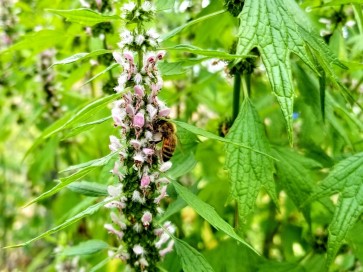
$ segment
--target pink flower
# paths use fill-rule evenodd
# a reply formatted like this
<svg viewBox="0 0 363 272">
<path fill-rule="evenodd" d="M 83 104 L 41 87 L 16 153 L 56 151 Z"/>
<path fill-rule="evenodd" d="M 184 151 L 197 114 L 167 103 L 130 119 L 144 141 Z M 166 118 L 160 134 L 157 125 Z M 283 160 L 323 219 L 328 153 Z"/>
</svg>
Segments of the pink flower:
<svg viewBox="0 0 363 272">
<path fill-rule="evenodd" d="M 165 117 L 169 116 L 170 112 L 170 108 L 163 108 L 165 109 L 161 109 L 159 112 L 159 116 L 161 117 Z"/>
<path fill-rule="evenodd" d="M 135 93 L 137 96 L 142 97 L 144 96 L 144 87 L 140 85 L 135 85 L 134 89 Z"/>
<path fill-rule="evenodd" d="M 150 104 L 149 103 L 146 107 L 146 108 L 151 120 L 153 120 L 157 113 L 157 109 L 153 106 Z"/>
<path fill-rule="evenodd" d="M 143 112 L 139 112 L 134 116 L 133 121 L 133 126 L 137 128 L 141 128 L 143 127 L 145 123 L 144 114 Z"/>
<path fill-rule="evenodd" d="M 152 214 L 148 211 L 144 212 L 144 213 L 141 219 L 141 220 L 144 226 L 144 227 L 148 227 L 150 224 L 152 220 Z"/>
<path fill-rule="evenodd" d="M 147 63 L 155 64 L 156 60 L 156 56 L 153 54 L 149 54 L 151 55 L 147 56 L 147 60 L 146 58 Z"/>
<path fill-rule="evenodd" d="M 136 150 L 140 149 L 141 145 L 141 142 L 139 140 L 133 139 L 130 141 L 130 144 L 135 148 L 133 149 L 138 149 Z"/>
<path fill-rule="evenodd" d="M 173 250 L 174 242 L 174 240 L 170 240 L 166 248 L 163 249 L 159 251 L 159 253 L 161 257 L 165 256 L 165 255 Z"/>
<path fill-rule="evenodd" d="M 145 161 L 145 157 L 144 156 L 141 152 L 139 152 L 135 154 L 133 158 L 136 162 L 144 163 L 143 162 Z"/>
<path fill-rule="evenodd" d="M 141 255 L 145 254 L 145 250 L 144 249 L 141 245 L 138 244 L 133 247 L 133 252 L 137 255 Z"/>
<path fill-rule="evenodd" d="M 146 155 L 153 155 L 155 153 L 154 149 L 150 148 L 143 148 L 143 153 Z"/>
<path fill-rule="evenodd" d="M 163 186 L 160 191 L 160 195 L 156 198 L 154 199 L 154 203 L 155 203 L 159 204 L 162 199 L 167 196 L 166 189 L 167 191 L 167 186 Z"/>
<path fill-rule="evenodd" d="M 134 117 L 135 111 L 134 107 L 130 104 L 129 103 L 126 107 L 126 113 L 130 116 L 132 117 L 133 115 Z"/>
<path fill-rule="evenodd" d="M 134 58 L 132 52 L 128 51 L 124 51 L 123 55 L 125 56 L 123 57 L 131 63 L 135 62 L 134 61 Z"/>
<path fill-rule="evenodd" d="M 123 188 L 122 184 L 119 184 L 115 186 L 111 185 L 110 184 L 107 188 L 108 193 L 111 197 L 115 197 L 120 196 L 120 195 L 122 192 L 122 186 Z"/>
<path fill-rule="evenodd" d="M 121 54 L 117 52 L 113 52 L 112 54 L 114 58 L 118 64 L 123 65 L 124 63 L 124 61 Z"/>
<path fill-rule="evenodd" d="M 134 77 L 134 81 L 136 84 L 140 84 L 142 81 L 142 75 L 139 73 L 137 73 Z"/>
<path fill-rule="evenodd" d="M 109 147 L 111 151 L 115 152 L 119 150 L 122 147 L 119 139 L 116 137 L 112 135 L 110 137 L 110 143 Z"/>
<path fill-rule="evenodd" d="M 160 60 L 162 60 L 163 59 L 165 55 L 165 51 L 159 51 L 157 54 L 157 58 Z"/>
<path fill-rule="evenodd" d="M 122 231 L 119 231 L 114 228 L 111 224 L 106 224 L 104 225 L 105 229 L 106 229 L 111 233 L 115 234 L 116 235 L 121 239 L 123 238 L 124 234 Z"/>
<path fill-rule="evenodd" d="M 118 108 L 113 108 L 112 111 L 112 117 L 115 125 L 118 126 L 122 126 L 124 118 L 125 118 L 126 114 L 127 113 L 123 110 L 117 107 Z"/>
<path fill-rule="evenodd" d="M 146 175 L 144 175 L 141 179 L 141 187 L 144 188 L 148 187 L 150 183 L 150 177 Z"/>
</svg>

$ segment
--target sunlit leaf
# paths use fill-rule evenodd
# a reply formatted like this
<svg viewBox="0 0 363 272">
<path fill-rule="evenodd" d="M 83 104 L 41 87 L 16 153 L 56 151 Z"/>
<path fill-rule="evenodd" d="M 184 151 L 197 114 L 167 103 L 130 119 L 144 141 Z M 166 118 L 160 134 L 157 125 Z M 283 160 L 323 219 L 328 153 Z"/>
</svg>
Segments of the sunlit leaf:
<svg viewBox="0 0 363 272">
<path fill-rule="evenodd" d="M 71 247 L 67 247 L 59 253 L 65 256 L 73 256 L 90 255 L 95 254 L 99 252 L 109 248 L 109 245 L 105 242 L 101 240 L 89 240 L 76 245 Z"/>
<path fill-rule="evenodd" d="M 254 251 L 258 254 L 254 248 L 247 243 L 240 237 L 238 236 L 230 225 L 219 216 L 212 206 L 202 201 L 196 196 L 187 189 L 181 185 L 177 182 L 173 181 L 174 186 L 179 195 L 183 198 L 186 203 L 190 206 L 202 217 L 206 220 L 214 227 L 218 230 L 222 231 L 234 239 L 240 242 Z"/>
<path fill-rule="evenodd" d="M 38 240 L 55 233 L 77 222 L 81 219 L 87 216 L 91 215 L 97 211 L 106 204 L 111 201 L 113 200 L 111 199 L 107 200 L 104 200 L 87 208 L 87 209 L 73 217 L 67 220 L 63 223 L 51 229 L 32 239 L 24 243 L 19 244 L 10 246 L 5 247 L 7 248 L 14 248 L 27 246 L 33 242 Z"/>
<path fill-rule="evenodd" d="M 336 193 L 340 194 L 336 209 L 331 223 L 329 227 L 329 232 L 328 253 L 327 264 L 330 265 L 343 242 L 348 232 L 353 226 L 363 212 L 363 153 L 359 153 L 348 158 L 338 163 L 324 180 L 320 183 L 311 198 L 313 200 L 322 198 Z"/>
<path fill-rule="evenodd" d="M 176 124 L 176 125 L 193 133 L 196 135 L 202 136 L 207 138 L 234 145 L 243 148 L 248 149 L 252 151 L 265 156 L 273 159 L 276 160 L 275 158 L 268 154 L 245 145 L 216 135 L 212 133 L 184 122 L 172 120 L 170 121 Z"/>
<path fill-rule="evenodd" d="M 300 57 L 308 66 L 318 73 L 309 56 L 308 46 L 317 55 L 324 69 L 328 69 L 329 74 L 332 76 L 332 65 L 337 64 L 343 67 L 337 60 L 329 49 L 320 39 L 316 38 L 311 29 L 311 25 L 305 14 L 301 11 L 294 1 L 288 1 L 246 0 L 240 16 L 239 37 L 237 49 L 237 55 L 243 55 L 248 54 L 253 48 L 257 47 L 261 55 L 261 58 L 265 66 L 273 91 L 276 96 L 279 103 L 287 125 L 289 135 L 290 143 L 292 143 L 292 119 L 294 94 L 292 80 L 290 60 L 290 54 L 293 53 Z"/>
<path fill-rule="evenodd" d="M 69 57 L 65 58 L 65 59 L 54 62 L 51 66 L 52 67 L 56 65 L 62 65 L 72 63 L 79 61 L 80 61 L 93 57 L 105 54 L 111 53 L 114 51 L 110 50 L 101 49 L 97 50 L 96 50 L 90 53 L 78 53 Z"/>
<path fill-rule="evenodd" d="M 99 23 L 106 22 L 110 22 L 121 19 L 120 17 L 113 15 L 107 15 L 98 13 L 90 9 L 82 8 L 83 9 L 64 10 L 48 9 L 46 10 L 50 12 L 61 16 L 65 18 L 66 20 L 67 21 L 84 25 L 91 26 L 92 26 Z"/>
<path fill-rule="evenodd" d="M 220 10 L 222 11 L 218 11 L 196 19 L 189 22 L 174 29 L 168 33 L 164 35 L 162 35 L 161 39 L 164 41 L 176 35 L 186 28 L 210 18 L 216 16 L 225 12 L 224 10 Z"/>
<path fill-rule="evenodd" d="M 196 272 L 194 271 L 203 272 L 212 272 L 214 271 L 203 255 L 189 245 L 180 239 L 174 238 L 175 244 L 175 249 L 180 259 L 182 265 L 183 271 L 188 272 Z"/>
<path fill-rule="evenodd" d="M 107 185 L 97 183 L 93 182 L 82 181 L 78 182 L 74 182 L 68 185 L 67 188 L 76 193 L 84 195 L 93 197 L 108 196 L 107 187 Z"/>
<path fill-rule="evenodd" d="M 276 190 L 273 175 L 274 169 L 273 162 L 270 158 L 254 152 L 248 149 L 238 148 L 233 145 L 227 145 L 226 152 L 226 167 L 229 171 L 231 182 L 231 194 L 238 202 L 240 218 L 244 218 L 254 211 L 255 202 L 261 188 L 263 186 L 277 205 L 277 201 Z M 269 144 L 264 132 L 264 128 L 259 119 L 258 113 L 252 104 L 249 99 L 245 99 L 240 109 L 239 114 L 229 132 L 226 138 L 234 142 L 238 142 L 251 147 L 255 149 L 270 153 Z"/>
</svg>

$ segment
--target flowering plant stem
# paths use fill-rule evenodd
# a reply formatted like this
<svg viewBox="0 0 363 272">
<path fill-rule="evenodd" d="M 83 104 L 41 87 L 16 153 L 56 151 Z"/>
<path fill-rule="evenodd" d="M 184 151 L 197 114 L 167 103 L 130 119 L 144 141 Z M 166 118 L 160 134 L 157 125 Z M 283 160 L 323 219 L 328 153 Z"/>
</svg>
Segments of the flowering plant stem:
<svg viewBox="0 0 363 272">
<path fill-rule="evenodd" d="M 157 264 L 173 247 L 173 240 L 162 228 L 158 228 L 155 219 L 162 211 L 160 207 L 161 200 L 167 196 L 166 191 L 169 180 L 159 174 L 171 168 L 171 162 L 161 155 L 156 143 L 163 141 L 166 132 L 161 129 L 168 126 L 167 119 L 171 110 L 157 97 L 163 85 L 161 76 L 155 64 L 164 57 L 164 52 L 153 52 L 158 43 L 158 35 L 152 30 L 145 31 L 143 23 L 152 19 L 155 11 L 150 2 L 146 1 L 142 3 L 138 0 L 137 5 L 131 3 L 124 5 L 124 18 L 129 21 L 128 25 L 137 24 L 136 29 L 126 29 L 121 33 L 120 52 L 113 53 L 116 62 L 122 66 L 123 71 L 119 78 L 115 91 L 123 94 L 114 104 L 112 115 L 115 127 L 120 128 L 118 136 L 110 136 L 110 150 L 119 154 L 119 158 L 111 172 L 118 178 L 119 183 L 108 187 L 109 196 L 118 198 L 105 206 L 112 210 L 111 214 L 112 224 L 105 224 L 105 228 L 111 233 L 115 234 L 120 243 L 116 256 L 126 262 L 129 267 L 136 271 L 158 271 Z M 170 233 L 174 233 L 174 228 L 170 222 L 165 222 L 163 226 Z M 125 92 L 125 88 L 130 88 L 134 92 Z M 137 65 L 134 59 L 134 54 L 137 54 Z"/>
</svg>

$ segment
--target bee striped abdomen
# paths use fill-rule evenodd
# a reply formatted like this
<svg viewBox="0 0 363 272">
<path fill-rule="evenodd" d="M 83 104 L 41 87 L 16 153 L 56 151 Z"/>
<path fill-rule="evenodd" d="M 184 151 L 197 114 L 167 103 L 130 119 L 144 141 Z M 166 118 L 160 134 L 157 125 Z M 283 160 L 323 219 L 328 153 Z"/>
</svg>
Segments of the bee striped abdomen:
<svg viewBox="0 0 363 272">
<path fill-rule="evenodd" d="M 172 137 L 164 138 L 162 146 L 162 158 L 164 162 L 165 162 L 170 160 L 176 148 L 176 139 L 174 135 L 170 136 Z"/>
</svg>

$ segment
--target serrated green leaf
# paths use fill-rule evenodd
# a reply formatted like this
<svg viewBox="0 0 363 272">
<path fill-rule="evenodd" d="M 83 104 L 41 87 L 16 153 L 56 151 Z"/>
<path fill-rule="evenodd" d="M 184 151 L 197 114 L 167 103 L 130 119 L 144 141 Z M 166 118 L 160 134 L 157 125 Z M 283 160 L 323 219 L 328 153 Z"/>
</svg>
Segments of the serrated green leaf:
<svg viewBox="0 0 363 272">
<path fill-rule="evenodd" d="M 211 58 L 230 59 L 239 59 L 244 58 L 251 57 L 255 58 L 257 56 L 251 55 L 236 55 L 230 54 L 226 52 L 221 51 L 204 49 L 191 45 L 184 44 L 180 44 L 173 47 L 161 48 L 162 50 L 173 51 L 179 51 L 192 53 L 198 55 L 206 56 Z"/>
<path fill-rule="evenodd" d="M 237 54 L 242 55 L 247 55 L 255 46 L 259 50 L 271 84 L 273 92 L 276 96 L 279 103 L 286 122 L 290 141 L 292 145 L 292 132 L 293 96 L 294 96 L 291 71 L 290 58 L 291 52 L 298 56 L 310 67 L 318 74 L 318 72 L 309 58 L 309 53 L 306 49 L 310 46 L 318 46 L 317 49 L 311 48 L 318 56 L 324 69 L 329 69 L 329 75 L 332 70 L 331 65 L 337 63 L 331 60 L 333 55 L 327 46 L 322 46 L 320 40 L 314 37 L 311 31 L 297 25 L 308 22 L 307 18 L 294 1 L 286 1 L 278 0 L 274 1 L 264 0 L 246 0 L 244 4 L 244 8 L 239 16 L 240 20 L 239 35 L 237 50 Z"/>
<path fill-rule="evenodd" d="M 90 255 L 95 254 L 101 251 L 109 248 L 109 245 L 105 242 L 101 240 L 88 240 L 77 245 L 70 247 L 68 247 L 61 251 L 60 254 L 66 256 L 71 256 Z"/>
<path fill-rule="evenodd" d="M 67 188 L 74 192 L 84 195 L 94 197 L 107 196 L 108 194 L 107 189 L 107 185 L 94 182 L 81 181 L 79 182 L 74 182 L 68 185 Z"/>
<path fill-rule="evenodd" d="M 19 244 L 5 247 L 6 248 L 14 248 L 27 246 L 33 242 L 50 235 L 55 233 L 73 224 L 83 218 L 87 216 L 91 215 L 97 211 L 106 204 L 111 201 L 113 200 L 111 199 L 107 199 L 109 200 L 104 200 L 87 208 L 87 209 L 73 217 L 67 220 L 63 223 L 55 227 L 36 237 L 24 243 Z"/>
<path fill-rule="evenodd" d="M 194 271 L 203 272 L 213 272 L 214 270 L 206 260 L 204 256 L 185 242 L 181 240 L 174 237 L 175 244 L 175 248 L 177 253 L 180 258 L 183 270 L 183 271 L 188 272 L 196 272 Z"/>
<path fill-rule="evenodd" d="M 174 180 L 172 183 L 180 197 L 182 197 L 186 203 L 194 209 L 197 213 L 211 224 L 215 228 L 222 231 L 234 239 L 240 242 L 252 250 L 259 255 L 259 253 L 251 246 L 240 237 L 238 236 L 230 225 L 220 217 L 213 207 L 206 203 L 201 200 L 187 189 Z"/>
<path fill-rule="evenodd" d="M 172 122 L 176 124 L 177 126 L 187 130 L 196 135 L 202 136 L 207 138 L 234 145 L 243 148 L 247 149 L 275 160 L 278 160 L 272 156 L 268 154 L 237 142 L 232 141 L 222 137 L 216 135 L 210 132 L 206 131 L 202 129 L 186 123 L 180 121 L 170 120 Z"/>
<path fill-rule="evenodd" d="M 84 25 L 91 26 L 92 26 L 99 23 L 106 22 L 111 22 L 116 20 L 120 20 L 122 19 L 118 16 L 112 15 L 106 15 L 98 13 L 90 9 L 82 8 L 81 9 L 65 10 L 48 9 L 46 10 L 50 12 L 61 16 L 65 18 L 66 20 L 67 21 Z"/>
<path fill-rule="evenodd" d="M 234 240 L 228 239 L 230 240 L 224 240 L 219 242 L 217 247 L 211 250 L 204 253 L 205 257 L 216 271 L 235 272 L 245 272 L 258 271 L 257 268 L 259 264 L 263 261 L 262 257 L 257 255 L 248 248 L 239 246 Z M 241 265 L 241 260 L 243 260 L 243 265 Z"/>
<path fill-rule="evenodd" d="M 298 208 L 302 206 L 310 196 L 313 189 L 313 180 L 309 171 L 309 169 L 315 167 L 319 167 L 320 165 L 314 161 L 310 159 L 306 158 L 291 150 L 287 148 L 274 148 L 273 150 L 276 157 L 280 159 L 280 161 L 276 163 L 278 180 L 280 181 L 287 194 Z M 310 209 L 307 205 L 300 209 L 309 223 L 310 221 Z"/>
<path fill-rule="evenodd" d="M 233 145 L 226 145 L 226 167 L 229 171 L 231 182 L 231 194 L 237 200 L 239 209 L 239 214 L 242 219 L 246 217 L 254 211 L 255 202 L 261 187 L 264 187 L 275 203 L 278 203 L 276 194 L 276 190 L 273 175 L 274 172 L 273 161 L 267 157 L 247 149 L 237 148 Z M 258 113 L 248 98 L 246 98 L 241 106 L 239 114 L 229 132 L 226 138 L 234 142 L 238 142 L 264 152 L 270 153 L 270 149 L 269 144 L 264 132 L 264 128 L 259 119 Z"/>
<path fill-rule="evenodd" d="M 223 13 L 227 11 L 223 10 L 220 10 L 220 11 L 215 12 L 198 18 L 189 22 L 174 29 L 168 33 L 162 35 L 161 40 L 163 41 L 167 40 L 172 37 L 176 35 L 186 28 L 203 21 Z"/>
<path fill-rule="evenodd" d="M 330 265 L 343 242 L 347 233 L 353 226 L 363 211 L 363 153 L 358 153 L 338 163 L 327 177 L 319 185 L 319 186 L 311 197 L 311 200 L 319 199 L 336 193 L 340 193 L 339 200 L 331 223 L 329 227 L 328 255 L 327 264 Z"/>
<path fill-rule="evenodd" d="M 101 49 L 88 53 L 78 53 L 62 60 L 57 61 L 53 63 L 50 67 L 52 67 L 56 65 L 62 65 L 71 63 L 87 59 L 93 57 L 105 54 L 106 54 L 114 52 L 111 50 Z"/>
</svg>

